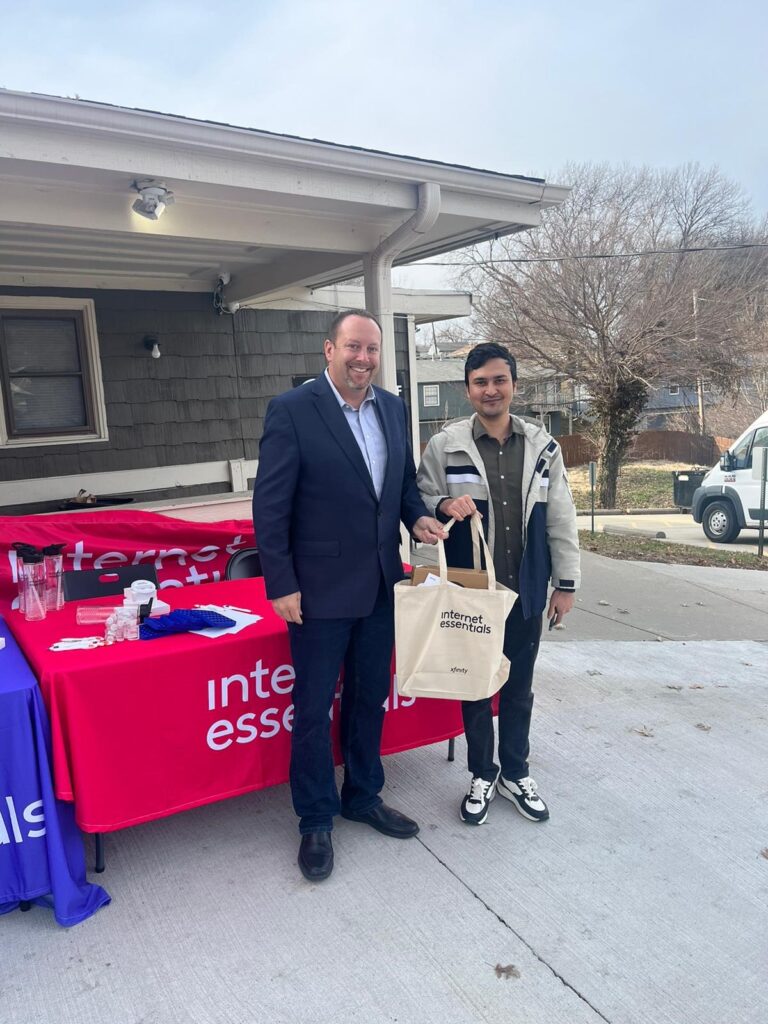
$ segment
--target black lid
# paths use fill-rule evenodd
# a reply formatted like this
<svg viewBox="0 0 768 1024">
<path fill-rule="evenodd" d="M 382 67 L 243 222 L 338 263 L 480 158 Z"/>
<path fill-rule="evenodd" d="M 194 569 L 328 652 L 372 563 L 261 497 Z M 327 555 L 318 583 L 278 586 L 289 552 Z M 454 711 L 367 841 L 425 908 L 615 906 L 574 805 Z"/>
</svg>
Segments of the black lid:
<svg viewBox="0 0 768 1024">
<path fill-rule="evenodd" d="M 10 546 L 20 555 L 26 560 L 27 560 L 29 556 L 37 552 L 37 549 L 32 545 L 22 542 L 15 542 Z"/>
<path fill-rule="evenodd" d="M 24 560 L 26 564 L 35 564 L 43 562 L 43 553 L 33 549 L 30 551 L 24 553 Z"/>
<path fill-rule="evenodd" d="M 57 555 L 61 553 L 64 549 L 66 547 L 66 543 L 49 544 L 41 549 L 44 555 Z"/>
</svg>

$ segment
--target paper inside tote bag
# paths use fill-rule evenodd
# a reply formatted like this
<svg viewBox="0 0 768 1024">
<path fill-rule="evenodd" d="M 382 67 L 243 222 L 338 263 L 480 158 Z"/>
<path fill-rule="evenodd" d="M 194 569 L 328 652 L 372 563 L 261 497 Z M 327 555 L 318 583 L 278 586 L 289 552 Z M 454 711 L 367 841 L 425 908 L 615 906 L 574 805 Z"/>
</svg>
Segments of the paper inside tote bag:
<svg viewBox="0 0 768 1024">
<path fill-rule="evenodd" d="M 415 697 L 474 700 L 490 697 L 500 689 L 509 675 L 509 662 L 503 652 L 505 622 L 518 595 L 496 581 L 492 558 L 480 525 L 480 516 L 476 514 L 471 519 L 474 570 L 447 568 L 443 540 L 438 541 L 440 584 L 419 586 L 431 570 L 427 567 L 414 567 L 412 580 L 403 581 L 394 586 L 397 681 L 399 694 Z M 484 548 L 487 571 L 480 570 L 480 545 Z"/>
</svg>

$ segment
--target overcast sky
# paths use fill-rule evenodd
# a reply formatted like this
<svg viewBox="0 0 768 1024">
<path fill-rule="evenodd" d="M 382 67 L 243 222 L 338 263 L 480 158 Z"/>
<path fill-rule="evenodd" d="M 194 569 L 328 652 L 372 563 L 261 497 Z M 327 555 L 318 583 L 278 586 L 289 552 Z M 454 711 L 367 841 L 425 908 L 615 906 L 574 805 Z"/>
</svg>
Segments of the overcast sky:
<svg viewBox="0 0 768 1024">
<path fill-rule="evenodd" d="M 557 170 L 567 161 L 602 161 L 671 166 L 690 161 L 717 165 L 751 194 L 757 214 L 768 212 L 768 58 L 768 3 L 762 0 L 551 0 L 547 3 L 515 0 L 332 0 L 223 0 L 119 4 L 110 9 L 103 0 L 35 1 L 2 6 L 1 87 L 102 101 L 509 172 L 558 179 Z"/>
</svg>

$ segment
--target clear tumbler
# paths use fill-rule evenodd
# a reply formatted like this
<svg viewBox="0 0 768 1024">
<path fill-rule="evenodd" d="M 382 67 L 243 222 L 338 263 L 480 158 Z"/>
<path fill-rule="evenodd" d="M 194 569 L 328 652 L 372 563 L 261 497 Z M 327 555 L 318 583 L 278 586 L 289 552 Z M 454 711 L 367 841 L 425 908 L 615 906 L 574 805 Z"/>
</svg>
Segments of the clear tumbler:
<svg viewBox="0 0 768 1024">
<path fill-rule="evenodd" d="M 42 554 L 34 556 L 26 556 L 25 561 L 25 566 L 23 588 L 23 595 L 24 615 L 26 620 L 33 621 L 44 619 L 46 615 L 46 573 Z"/>
<path fill-rule="evenodd" d="M 65 545 L 51 545 L 43 549 L 46 580 L 46 605 L 48 610 L 60 610 L 64 604 L 64 599 L 62 582 L 63 558 L 61 550 Z"/>
</svg>

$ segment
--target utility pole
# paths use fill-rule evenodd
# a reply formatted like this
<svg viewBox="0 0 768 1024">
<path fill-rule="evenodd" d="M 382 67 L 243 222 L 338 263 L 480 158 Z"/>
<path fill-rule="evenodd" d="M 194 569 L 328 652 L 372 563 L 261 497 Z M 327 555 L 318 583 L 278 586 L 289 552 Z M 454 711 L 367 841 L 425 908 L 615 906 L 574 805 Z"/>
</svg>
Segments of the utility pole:
<svg viewBox="0 0 768 1024">
<path fill-rule="evenodd" d="M 698 374 L 696 380 L 696 384 L 698 407 L 698 414 L 700 434 L 705 436 L 705 411 L 703 385 L 702 376 Z M 698 331 L 698 297 L 695 288 L 692 293 L 693 304 L 694 332 L 695 349 L 698 357 L 698 344 L 699 340 Z"/>
</svg>

